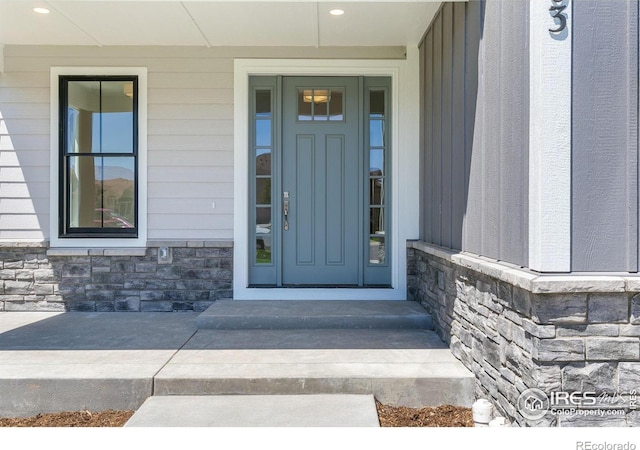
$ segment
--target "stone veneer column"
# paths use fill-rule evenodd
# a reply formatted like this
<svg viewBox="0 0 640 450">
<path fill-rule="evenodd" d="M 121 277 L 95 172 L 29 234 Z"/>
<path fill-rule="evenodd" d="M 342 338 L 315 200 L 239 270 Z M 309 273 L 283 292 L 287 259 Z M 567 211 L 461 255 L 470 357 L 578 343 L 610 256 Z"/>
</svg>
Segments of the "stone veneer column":
<svg viewBox="0 0 640 450">
<path fill-rule="evenodd" d="M 637 409 L 627 408 L 619 416 L 555 416 L 549 413 L 539 422 L 525 419 L 516 407 L 518 396 L 528 388 L 539 388 L 548 395 L 554 392 L 593 392 L 610 399 L 620 393 L 628 403 L 630 392 L 640 393 L 640 277 L 539 275 L 522 269 L 466 254 L 453 252 L 421 242 L 408 242 L 408 282 L 410 299 L 421 302 L 432 315 L 437 332 L 451 347 L 452 352 L 476 375 L 476 396 L 491 400 L 500 412 L 521 426 L 640 426 L 640 401 Z"/>
</svg>

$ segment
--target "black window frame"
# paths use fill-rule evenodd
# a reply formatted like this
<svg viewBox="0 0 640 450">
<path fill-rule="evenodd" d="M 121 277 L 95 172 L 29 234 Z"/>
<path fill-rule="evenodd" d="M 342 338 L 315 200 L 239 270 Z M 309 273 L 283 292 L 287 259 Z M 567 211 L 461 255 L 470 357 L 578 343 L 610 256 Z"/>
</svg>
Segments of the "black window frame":
<svg viewBox="0 0 640 450">
<path fill-rule="evenodd" d="M 136 75 L 60 75 L 59 80 L 59 96 L 58 100 L 59 112 L 58 122 L 59 132 L 58 152 L 59 160 L 59 189 L 58 234 L 59 238 L 138 238 L 139 228 L 139 99 L 138 91 L 140 78 Z M 133 86 L 133 153 L 99 153 L 105 157 L 134 157 L 134 227 L 128 228 L 82 227 L 70 227 L 70 195 L 68 171 L 70 157 L 79 155 L 67 152 L 68 131 L 68 83 L 76 81 L 101 82 L 117 81 L 132 82 Z M 93 153 L 86 156 L 95 158 L 97 154 Z"/>
</svg>

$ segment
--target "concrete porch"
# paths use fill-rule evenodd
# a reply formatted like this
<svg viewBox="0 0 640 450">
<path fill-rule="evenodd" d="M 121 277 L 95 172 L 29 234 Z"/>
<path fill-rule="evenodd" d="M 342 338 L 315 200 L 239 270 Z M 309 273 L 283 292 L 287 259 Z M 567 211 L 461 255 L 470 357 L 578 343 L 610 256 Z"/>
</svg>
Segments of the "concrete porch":
<svg viewBox="0 0 640 450">
<path fill-rule="evenodd" d="M 259 303 L 221 300 L 199 317 L 197 313 L 0 313 L 0 416 L 25 416 L 37 413 L 70 410 L 137 409 L 150 396 L 207 395 L 235 395 L 368 394 L 384 403 L 409 406 L 452 404 L 469 406 L 473 400 L 474 376 L 459 362 L 431 329 L 431 321 L 425 311 L 414 302 L 289 302 Z"/>
</svg>

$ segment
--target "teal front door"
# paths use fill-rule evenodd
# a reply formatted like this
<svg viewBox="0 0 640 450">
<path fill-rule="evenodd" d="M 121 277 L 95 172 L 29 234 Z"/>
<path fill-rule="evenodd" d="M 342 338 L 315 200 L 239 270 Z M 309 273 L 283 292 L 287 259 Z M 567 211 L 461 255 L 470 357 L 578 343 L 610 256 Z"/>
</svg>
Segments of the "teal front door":
<svg viewBox="0 0 640 450">
<path fill-rule="evenodd" d="M 286 286 L 357 286 L 359 282 L 359 268 L 361 264 L 362 218 L 362 189 L 361 168 L 363 155 L 360 128 L 358 77 L 284 77 L 282 87 L 283 94 L 282 111 L 282 179 L 281 183 L 282 219 L 282 284 Z"/>
<path fill-rule="evenodd" d="M 311 77 L 258 76 L 250 78 L 249 181 L 249 287 L 389 287 L 391 278 L 389 193 L 390 154 L 390 79 L 383 77 Z"/>
</svg>

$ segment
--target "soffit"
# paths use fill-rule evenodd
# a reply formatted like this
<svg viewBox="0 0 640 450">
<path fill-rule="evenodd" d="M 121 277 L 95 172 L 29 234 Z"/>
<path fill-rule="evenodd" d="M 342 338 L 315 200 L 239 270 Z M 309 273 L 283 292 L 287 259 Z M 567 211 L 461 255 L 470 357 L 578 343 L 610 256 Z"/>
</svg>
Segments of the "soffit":
<svg viewBox="0 0 640 450">
<path fill-rule="evenodd" d="M 352 1 L 348 2 L 274 1 L 189 1 L 155 0 L 144 1 L 116 0 L 0 0 L 0 44 L 15 45 L 150 45 L 177 46 L 403 46 L 417 43 L 440 6 L 440 1 Z M 50 10 L 49 15 L 33 13 L 33 7 L 44 7 Z M 337 17 L 330 15 L 329 11 L 336 8 L 344 9 L 345 14 Z"/>
</svg>

